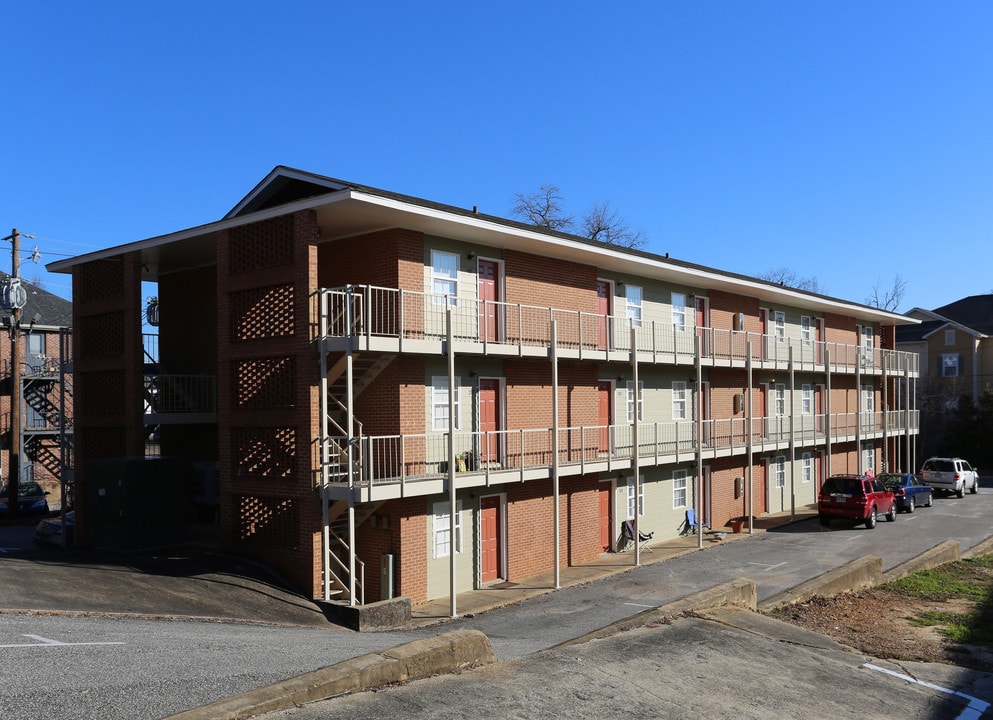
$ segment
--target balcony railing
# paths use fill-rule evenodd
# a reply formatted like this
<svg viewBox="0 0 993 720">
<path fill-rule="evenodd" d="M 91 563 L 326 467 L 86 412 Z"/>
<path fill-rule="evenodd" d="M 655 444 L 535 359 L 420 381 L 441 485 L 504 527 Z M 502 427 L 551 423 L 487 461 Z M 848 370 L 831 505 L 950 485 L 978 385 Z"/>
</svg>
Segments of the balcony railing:
<svg viewBox="0 0 993 720">
<path fill-rule="evenodd" d="M 698 449 L 707 456 L 744 452 L 750 442 L 753 450 L 785 449 L 791 440 L 798 446 L 815 446 L 827 442 L 827 429 L 834 440 L 850 440 L 859 434 L 865 437 L 917 431 L 918 411 L 906 412 L 893 411 L 886 413 L 848 413 L 824 416 L 776 417 L 714 419 L 697 422 L 690 420 L 638 424 L 638 454 L 641 464 L 683 462 L 693 459 Z M 353 477 L 353 483 L 377 485 L 436 479 L 448 473 L 448 433 L 370 436 L 357 439 L 363 461 Z M 542 428 L 479 432 L 455 432 L 458 473 L 520 472 L 549 469 L 556 458 L 552 428 Z M 630 424 L 558 429 L 557 464 L 571 473 L 602 470 L 605 466 L 630 467 L 634 455 L 633 428 Z M 348 484 L 344 465 L 332 461 L 331 484 Z M 348 439 L 332 437 L 329 442 L 343 447 Z"/>
<path fill-rule="evenodd" d="M 521 304 L 488 301 L 364 285 L 321 290 L 322 332 L 329 338 L 357 337 L 408 340 L 442 340 L 447 336 L 446 313 L 451 308 L 453 337 L 455 342 L 543 349 L 552 348 L 551 323 L 556 321 L 558 349 L 586 354 L 635 353 L 650 362 L 693 363 L 698 339 L 701 360 L 709 365 L 743 363 L 750 359 L 757 362 L 786 364 L 792 360 L 798 370 L 827 369 L 834 371 L 880 373 L 919 373 L 917 353 L 717 328 L 681 326 L 655 321 L 641 321 L 636 325 L 632 349 L 631 318 Z"/>
<path fill-rule="evenodd" d="M 146 413 L 212 413 L 216 411 L 216 380 L 215 376 L 197 375 L 145 375 L 145 391 Z"/>
</svg>

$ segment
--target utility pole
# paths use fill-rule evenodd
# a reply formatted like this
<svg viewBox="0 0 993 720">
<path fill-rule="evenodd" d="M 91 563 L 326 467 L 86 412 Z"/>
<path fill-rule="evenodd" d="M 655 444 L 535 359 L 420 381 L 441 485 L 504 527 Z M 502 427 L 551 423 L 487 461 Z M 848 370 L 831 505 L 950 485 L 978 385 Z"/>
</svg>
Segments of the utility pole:
<svg viewBox="0 0 993 720">
<path fill-rule="evenodd" d="M 8 512 L 10 517 L 17 517 L 19 513 L 19 479 L 20 475 L 22 418 L 21 413 L 22 391 L 21 382 L 20 345 L 21 312 L 26 300 L 26 294 L 20 286 L 20 241 L 21 235 L 18 229 L 14 228 L 9 236 L 2 239 L 12 241 L 12 270 L 9 291 L 4 299 L 5 304 L 9 303 L 11 315 L 10 337 L 11 341 L 11 442 L 9 456 L 8 483 Z"/>
</svg>

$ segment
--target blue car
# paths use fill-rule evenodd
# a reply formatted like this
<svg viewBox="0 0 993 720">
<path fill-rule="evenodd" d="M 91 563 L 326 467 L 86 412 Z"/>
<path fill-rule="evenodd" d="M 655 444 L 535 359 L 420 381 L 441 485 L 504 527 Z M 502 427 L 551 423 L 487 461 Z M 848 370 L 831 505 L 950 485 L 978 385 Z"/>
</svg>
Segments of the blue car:
<svg viewBox="0 0 993 720">
<path fill-rule="evenodd" d="M 18 485 L 18 507 L 20 515 L 47 514 L 49 510 L 46 493 L 37 482 L 25 482 Z M 0 517 L 6 517 L 9 512 L 9 485 L 4 485 L 0 491 Z"/>
<path fill-rule="evenodd" d="M 887 488 L 893 492 L 896 498 L 898 510 L 913 513 L 916 507 L 921 506 L 930 507 L 933 503 L 934 490 L 930 486 L 923 484 L 919 478 L 913 473 L 885 473 L 878 476 Z"/>
</svg>

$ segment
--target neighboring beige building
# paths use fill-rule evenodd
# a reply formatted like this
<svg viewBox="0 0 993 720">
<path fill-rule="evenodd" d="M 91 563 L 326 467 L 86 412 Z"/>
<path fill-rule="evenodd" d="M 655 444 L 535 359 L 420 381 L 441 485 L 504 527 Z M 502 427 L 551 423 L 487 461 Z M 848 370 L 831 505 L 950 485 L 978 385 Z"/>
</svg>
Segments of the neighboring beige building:
<svg viewBox="0 0 993 720">
<path fill-rule="evenodd" d="M 896 326 L 896 347 L 901 350 L 918 353 L 920 357 L 921 382 L 926 383 L 932 393 L 944 396 L 949 402 L 968 395 L 975 403 L 993 380 L 993 293 L 967 297 L 931 311 L 916 307 L 906 315 L 921 321 L 920 325 Z"/>
</svg>

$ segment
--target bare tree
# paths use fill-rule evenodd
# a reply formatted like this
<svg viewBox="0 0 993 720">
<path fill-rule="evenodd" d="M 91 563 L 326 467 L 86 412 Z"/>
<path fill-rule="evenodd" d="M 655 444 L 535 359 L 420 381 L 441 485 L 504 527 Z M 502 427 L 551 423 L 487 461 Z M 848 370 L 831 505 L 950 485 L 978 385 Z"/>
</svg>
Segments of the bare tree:
<svg viewBox="0 0 993 720">
<path fill-rule="evenodd" d="M 510 211 L 512 216 L 541 228 L 565 232 L 572 231 L 576 225 L 573 216 L 567 214 L 564 208 L 560 188 L 553 184 L 544 184 L 536 191 L 528 194 L 517 193 Z M 631 248 L 637 248 L 647 243 L 647 236 L 642 229 L 633 229 L 612 207 L 609 201 L 599 200 L 583 215 L 577 232 L 590 239 Z"/>
<path fill-rule="evenodd" d="M 816 277 L 802 277 L 794 270 L 784 266 L 775 268 L 757 276 L 758 278 L 796 289 L 822 294 L 826 292 L 820 285 Z"/>
<path fill-rule="evenodd" d="M 881 290 L 879 279 L 873 287 L 871 292 L 865 299 L 865 304 L 887 311 L 895 312 L 902 302 L 907 286 L 907 282 L 898 274 L 896 274 L 892 286 L 889 290 Z"/>
<path fill-rule="evenodd" d="M 598 200 L 582 218 L 582 234 L 592 240 L 615 244 L 629 248 L 637 248 L 647 244 L 647 237 L 642 229 L 633 230 L 626 221 L 618 216 L 617 211 L 612 208 L 608 200 Z"/>
<path fill-rule="evenodd" d="M 512 215 L 535 226 L 555 231 L 566 231 L 573 226 L 573 218 L 565 213 L 559 187 L 552 184 L 544 184 L 537 191 L 527 194 L 517 193 L 511 211 Z"/>
</svg>

